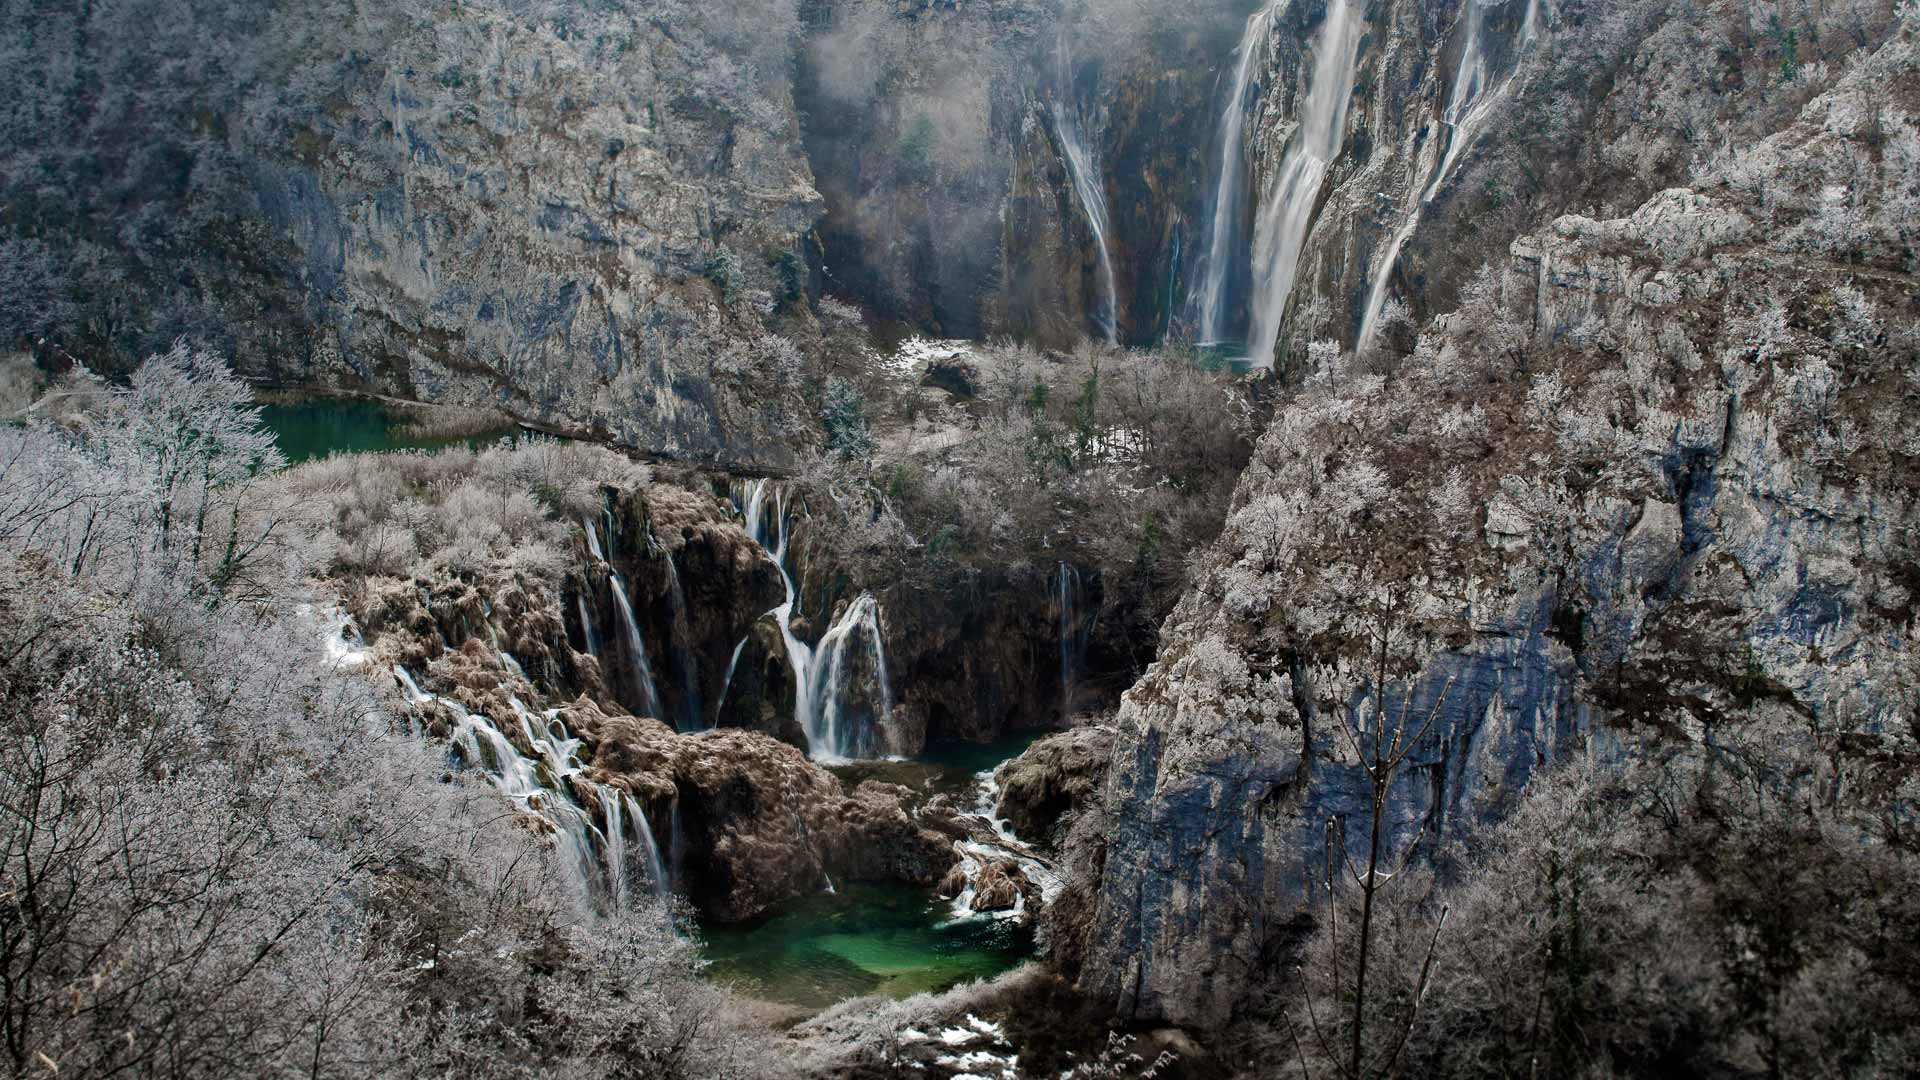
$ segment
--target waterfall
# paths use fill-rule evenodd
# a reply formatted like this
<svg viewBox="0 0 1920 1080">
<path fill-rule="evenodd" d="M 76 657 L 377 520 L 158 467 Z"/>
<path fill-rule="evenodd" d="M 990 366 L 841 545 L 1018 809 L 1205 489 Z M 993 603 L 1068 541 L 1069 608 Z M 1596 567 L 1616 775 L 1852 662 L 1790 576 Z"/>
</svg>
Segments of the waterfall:
<svg viewBox="0 0 1920 1080">
<path fill-rule="evenodd" d="M 1271 27 L 1274 10 L 1270 5 L 1250 17 L 1239 47 L 1232 89 L 1224 105 L 1220 127 L 1219 176 L 1212 199 L 1210 238 L 1206 259 L 1206 272 L 1195 300 L 1198 310 L 1200 344 L 1214 344 L 1224 339 L 1227 331 L 1228 288 L 1234 268 L 1240 263 L 1241 224 L 1246 196 L 1247 163 L 1245 159 L 1247 99 L 1252 83 L 1255 61 Z"/>
<path fill-rule="evenodd" d="M 1444 151 L 1436 169 L 1429 153 L 1423 155 L 1423 170 L 1429 180 L 1390 241 L 1375 271 L 1355 348 L 1363 348 L 1370 344 L 1385 304 L 1389 283 L 1402 249 L 1417 228 L 1424 211 L 1444 187 L 1461 155 L 1477 141 L 1483 126 L 1503 98 L 1524 56 L 1516 58 L 1514 68 L 1496 90 L 1490 90 L 1489 60 L 1484 39 L 1485 0 L 1469 0 L 1464 16 L 1466 37 L 1442 122 L 1445 129 Z M 1518 43 L 1522 55 L 1534 41 L 1540 0 L 1529 0 Z M 1429 143 L 1429 150 L 1442 144 Z"/>
<path fill-rule="evenodd" d="M 676 727 L 681 731 L 698 731 L 707 727 L 701 702 L 698 665 L 695 656 L 687 644 L 692 638 L 688 609 L 679 574 L 671 552 L 667 550 L 649 535 L 649 542 L 654 554 L 666 563 L 669 582 L 669 603 L 672 626 L 669 648 L 682 689 L 681 718 Z"/>
<path fill-rule="evenodd" d="M 609 573 L 609 582 L 617 611 L 622 621 L 623 641 L 633 679 L 640 697 L 640 715 L 661 720 L 663 713 L 646 651 L 644 639 L 636 620 L 620 575 L 616 573 Z"/>
<path fill-rule="evenodd" d="M 841 759 L 855 759 L 872 756 L 879 750 L 877 724 L 891 713 L 889 685 L 877 600 L 870 594 L 862 594 L 848 607 L 821 640 L 815 652 L 812 716 L 803 718 L 811 747 L 816 751 L 823 746 L 829 756 Z M 869 723 L 848 711 L 849 695 L 858 662 L 870 659 L 880 695 L 878 712 Z"/>
<path fill-rule="evenodd" d="M 1360 0 L 1330 0 L 1316 44 L 1310 83 L 1300 109 L 1299 124 L 1268 187 L 1257 216 L 1254 246 L 1254 286 L 1252 328 L 1249 344 L 1250 361 L 1256 369 L 1273 366 L 1277 340 L 1326 176 L 1344 144 L 1347 113 L 1353 92 L 1364 13 Z"/>
<path fill-rule="evenodd" d="M 590 555 L 596 560 L 604 562 L 606 558 L 600 543 L 596 526 L 590 521 L 583 517 L 580 522 Z M 611 528 L 608 536 L 611 540 Z"/>
<path fill-rule="evenodd" d="M 1061 695 L 1061 712 L 1063 720 L 1072 718 L 1077 694 L 1079 672 L 1083 669 L 1087 644 L 1087 629 L 1081 609 L 1082 583 L 1077 569 L 1063 560 L 1057 565 L 1054 588 L 1059 628 Z"/>
<path fill-rule="evenodd" d="M 576 599 L 579 617 L 588 654 L 597 658 L 600 654 L 600 645 L 595 632 L 589 608 L 583 591 Z"/>
<path fill-rule="evenodd" d="M 1096 159 L 1087 144 L 1077 103 L 1070 108 L 1064 101 L 1056 101 L 1052 109 L 1055 130 L 1078 202 L 1093 234 L 1097 251 L 1097 262 L 1103 288 L 1102 309 L 1097 316 L 1104 340 L 1111 344 L 1117 343 L 1117 292 L 1115 275 L 1108 245 L 1109 219 L 1103 179 Z M 1072 66 L 1064 35 L 1059 46 L 1063 98 L 1071 99 L 1073 95 Z"/>
<path fill-rule="evenodd" d="M 781 572 L 786 599 L 770 613 L 780 629 L 794 679 L 796 716 L 807 738 L 810 756 L 820 760 L 849 760 L 872 755 L 879 747 L 879 727 L 891 714 L 890 678 L 886 666 L 878 603 L 871 594 L 860 594 L 842 613 L 814 647 L 801 640 L 791 627 L 799 599 L 797 586 L 786 565 L 789 528 L 783 497 L 769 480 L 760 479 L 737 488 L 734 496 L 750 537 L 767 552 Z M 879 699 L 873 716 L 863 717 L 850 706 L 861 661 L 868 661 Z"/>
<path fill-rule="evenodd" d="M 550 827 L 562 866 L 588 898 L 598 898 L 608 910 L 623 910 L 630 902 L 627 838 L 630 830 L 647 850 L 653 893 L 665 898 L 669 884 L 646 819 L 632 796 L 605 784 L 593 784 L 604 819 L 603 829 L 572 794 L 575 783 L 586 783 L 578 754 L 582 744 L 558 718 L 558 712 L 534 713 L 516 698 L 509 697 L 525 752 L 484 714 L 471 712 L 455 701 L 425 692 L 405 668 L 397 665 L 392 670 L 410 706 L 436 703 L 453 715 L 455 726 L 449 741 L 465 766 L 484 770 L 496 789 L 524 812 L 538 817 Z"/>
<path fill-rule="evenodd" d="M 717 725 L 724 708 L 725 703 L 735 671 L 746 646 L 751 638 L 751 634 L 741 639 L 733 651 L 723 679 L 723 683 L 716 706 L 714 724 Z"/>
</svg>

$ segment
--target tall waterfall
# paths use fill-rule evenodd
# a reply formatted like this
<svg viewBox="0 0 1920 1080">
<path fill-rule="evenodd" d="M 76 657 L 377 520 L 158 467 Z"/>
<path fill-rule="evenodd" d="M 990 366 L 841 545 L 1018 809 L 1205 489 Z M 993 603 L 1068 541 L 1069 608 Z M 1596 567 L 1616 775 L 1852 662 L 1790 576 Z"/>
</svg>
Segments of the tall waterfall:
<svg viewBox="0 0 1920 1080">
<path fill-rule="evenodd" d="M 1252 330 L 1249 341 L 1249 359 L 1257 369 L 1273 366 L 1279 332 L 1295 282 L 1299 261 L 1312 224 L 1325 177 L 1344 146 L 1347 113 L 1353 92 L 1364 19 L 1362 0 L 1330 0 L 1317 41 L 1309 88 L 1301 104 L 1298 130 L 1294 133 L 1260 205 L 1255 228 Z"/>
<path fill-rule="evenodd" d="M 621 577 L 617 572 L 609 572 L 609 583 L 616 609 L 622 621 L 622 639 L 632 677 L 640 697 L 639 708 L 641 715 L 664 720 L 663 711 L 647 654 L 644 638 L 639 627 Z"/>
<path fill-rule="evenodd" d="M 1069 719 L 1073 716 L 1076 704 L 1079 676 L 1085 665 L 1088 626 L 1083 610 L 1083 591 L 1081 578 L 1077 568 L 1062 560 L 1056 568 L 1054 585 L 1055 601 L 1059 626 L 1059 639 L 1062 719 Z"/>
<path fill-rule="evenodd" d="M 1117 294 L 1116 281 L 1109 245 L 1109 217 L 1103 179 L 1097 159 L 1088 146 L 1079 107 L 1074 101 L 1071 59 L 1063 36 L 1059 49 L 1062 85 L 1060 92 L 1063 99 L 1055 102 L 1052 109 L 1055 130 L 1078 202 L 1093 234 L 1097 251 L 1096 255 L 1102 286 L 1101 309 L 1096 316 L 1104 339 L 1110 344 L 1117 342 Z"/>
<path fill-rule="evenodd" d="M 778 623 L 794 678 L 796 716 L 808 740 L 809 755 L 819 760 L 849 760 L 873 756 L 880 747 L 879 727 L 891 714 L 893 708 L 877 600 L 867 593 L 852 601 L 814 647 L 799 639 L 792 626 L 799 599 L 797 586 L 786 564 L 790 525 L 781 491 L 765 478 L 736 487 L 734 499 L 752 539 L 767 551 L 780 570 L 787 595 L 770 614 Z M 854 705 L 861 664 L 870 665 L 868 685 L 878 694 L 871 716 L 863 715 Z"/>
<path fill-rule="evenodd" d="M 558 718 L 557 710 L 536 714 L 517 699 L 510 698 L 520 745 L 486 715 L 471 712 L 455 701 L 424 692 L 404 667 L 394 666 L 393 672 L 410 706 L 436 703 L 452 715 L 456 724 L 449 742 L 464 766 L 482 769 L 497 789 L 524 812 L 537 816 L 550 825 L 562 866 L 586 896 L 611 911 L 630 906 L 632 873 L 628 842 L 630 836 L 647 852 L 646 872 L 651 893 L 664 898 L 671 887 L 647 818 L 630 794 L 610 786 L 586 781 L 578 754 L 581 744 Z M 576 785 L 591 788 L 601 811 L 601 823 L 575 798 Z"/>
<path fill-rule="evenodd" d="M 1464 15 L 1466 36 L 1444 116 L 1445 139 L 1430 141 L 1422 154 L 1422 169 L 1429 180 L 1397 230 L 1377 263 L 1356 345 L 1360 349 L 1370 344 L 1386 301 L 1388 287 L 1402 249 L 1416 229 L 1425 209 L 1444 187 L 1461 155 L 1476 142 L 1484 125 L 1504 97 L 1536 33 L 1539 0 L 1529 0 L 1519 39 L 1520 56 L 1498 88 L 1493 88 L 1484 33 L 1487 0 L 1469 0 Z M 1436 168 L 1432 158 L 1437 152 L 1440 159 Z"/>
<path fill-rule="evenodd" d="M 1246 146 L 1247 100 L 1258 55 L 1270 31 L 1275 11 L 1271 4 L 1250 17 L 1236 54 L 1237 60 L 1231 92 L 1225 101 L 1220 128 L 1219 175 L 1212 199 L 1210 232 L 1203 280 L 1194 301 L 1197 308 L 1199 341 L 1204 344 L 1220 343 L 1228 333 L 1227 312 L 1230 284 L 1235 268 L 1241 263 L 1242 223 L 1245 210 L 1247 173 Z"/>
<path fill-rule="evenodd" d="M 692 639 L 689 609 L 673 554 L 649 535 L 649 544 L 655 556 L 665 562 L 669 580 L 669 605 L 673 631 L 668 645 L 681 691 L 681 714 L 676 726 L 682 732 L 704 730 L 707 726 L 701 701 L 699 670 L 697 659 L 688 644 Z"/>
</svg>

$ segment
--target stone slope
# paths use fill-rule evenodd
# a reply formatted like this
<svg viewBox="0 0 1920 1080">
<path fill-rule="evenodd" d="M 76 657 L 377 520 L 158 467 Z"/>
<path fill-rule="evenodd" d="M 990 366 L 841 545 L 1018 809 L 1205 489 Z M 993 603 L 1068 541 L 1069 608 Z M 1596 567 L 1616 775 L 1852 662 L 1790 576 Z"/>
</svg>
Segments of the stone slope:
<svg viewBox="0 0 1920 1080">
<path fill-rule="evenodd" d="M 1316 371 L 1277 415 L 1237 493 L 1233 518 L 1198 587 L 1166 623 L 1160 660 L 1124 700 L 1102 808 L 1076 833 L 1078 882 L 1055 910 L 1059 958 L 1086 989 L 1134 1020 L 1221 1025 L 1271 977 L 1305 904 L 1330 816 L 1365 821 L 1363 786 L 1342 725 L 1434 717 L 1389 796 L 1386 830 L 1395 849 L 1498 818 L 1538 769 L 1580 754 L 1603 761 L 1768 716 L 1859 747 L 1863 760 L 1911 756 L 1920 676 L 1906 642 L 1915 613 L 1916 528 L 1920 286 L 1908 270 L 1920 169 L 1920 65 L 1911 24 L 1774 136 L 1731 154 L 1695 188 L 1663 191 L 1627 217 L 1569 218 L 1513 244 L 1505 267 L 1474 280 L 1459 310 L 1433 321 L 1411 357 L 1363 364 L 1316 349 Z"/>
<path fill-rule="evenodd" d="M 366 5 L 90 4 L 75 0 L 19 13 L 0 47 L 18 55 L 35 115 L 11 112 L 0 176 L 9 282 L 44 304 L 9 308 L 5 328 L 109 369 L 183 333 L 209 340 L 254 377 L 430 401 L 495 406 L 532 422 L 679 457 L 762 465 L 786 460 L 802 420 L 799 354 L 767 331 L 777 307 L 806 283 L 801 241 L 820 211 L 783 75 L 790 4 L 772 0 L 739 8 L 478 2 Z"/>
</svg>

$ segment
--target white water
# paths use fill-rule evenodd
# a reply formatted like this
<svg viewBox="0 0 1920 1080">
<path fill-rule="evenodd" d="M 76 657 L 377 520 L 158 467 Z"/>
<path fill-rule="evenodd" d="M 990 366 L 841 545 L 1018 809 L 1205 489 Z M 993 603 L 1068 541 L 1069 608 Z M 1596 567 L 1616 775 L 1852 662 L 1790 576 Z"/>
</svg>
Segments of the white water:
<svg viewBox="0 0 1920 1080">
<path fill-rule="evenodd" d="M 877 600 L 870 594 L 862 594 L 847 607 L 814 647 L 797 637 L 791 625 L 799 600 L 797 587 L 786 565 L 789 530 L 783 495 L 769 480 L 761 479 L 736 488 L 735 498 L 750 537 L 769 553 L 781 572 L 786 594 L 784 601 L 770 613 L 780 629 L 795 683 L 796 716 L 808 740 L 809 755 L 818 761 L 853 760 L 874 755 L 878 748 L 878 728 L 893 712 Z M 880 699 L 871 723 L 848 707 L 857 667 L 862 658 L 871 663 Z"/>
<path fill-rule="evenodd" d="M 468 711 L 460 703 L 425 692 L 405 668 L 395 665 L 393 672 L 409 705 L 437 703 L 452 715 L 456 726 L 449 739 L 467 766 L 484 770 L 495 787 L 521 810 L 538 817 L 550 826 L 562 868 L 572 876 L 585 896 L 596 897 L 615 911 L 630 904 L 627 847 L 628 834 L 638 838 L 649 854 L 648 870 L 654 894 L 665 897 L 669 884 L 646 818 L 630 795 L 605 785 L 594 785 L 606 822 L 603 830 L 572 794 L 583 768 L 578 756 L 581 743 L 553 713 L 535 714 L 515 698 L 509 698 L 528 757 L 488 716 Z"/>
<path fill-rule="evenodd" d="M 1273 366 L 1279 332 L 1296 279 L 1299 261 L 1315 215 L 1323 182 L 1344 144 L 1347 113 L 1353 92 L 1364 13 L 1360 0 L 1330 0 L 1316 44 L 1311 80 L 1300 109 L 1299 123 L 1261 203 L 1255 229 L 1252 327 L 1249 340 L 1249 360 L 1256 369 Z"/>
<path fill-rule="evenodd" d="M 1376 268 L 1355 348 L 1364 348 L 1371 343 L 1387 298 L 1387 290 L 1402 249 L 1417 228 L 1424 211 L 1444 187 L 1461 155 L 1477 141 L 1484 125 L 1511 86 L 1512 71 L 1496 90 L 1489 91 L 1491 79 L 1484 38 L 1485 0 L 1469 0 L 1464 16 L 1466 36 L 1444 116 L 1445 139 L 1431 142 L 1422 159 L 1429 178 L 1418 199 L 1396 231 Z M 1520 56 L 1515 60 L 1515 72 L 1535 38 L 1539 0 L 1530 0 L 1519 37 Z M 1432 152 L 1444 145 L 1445 149 L 1436 169 L 1431 162 Z"/>
<path fill-rule="evenodd" d="M 1077 695 L 1079 671 L 1083 668 L 1087 643 L 1085 619 L 1081 611 L 1082 583 L 1077 569 L 1063 560 L 1057 566 L 1054 585 L 1055 599 L 1059 624 L 1059 639 L 1062 719 L 1070 719 L 1074 712 Z"/>
<path fill-rule="evenodd" d="M 726 699 L 730 690 L 730 686 L 742 654 L 750 639 L 751 635 L 742 638 L 733 651 L 724 677 L 722 686 L 715 710 L 714 724 L 717 725 L 720 717 L 723 713 Z"/>
<path fill-rule="evenodd" d="M 623 638 L 633 679 L 641 696 L 640 715 L 664 721 L 660 701 L 645 647 L 645 643 L 620 576 L 609 572 L 609 582 L 616 609 L 621 617 Z"/>
<path fill-rule="evenodd" d="M 1018 866 L 1024 876 L 1038 887 L 1044 903 L 1052 903 L 1064 886 L 1064 880 L 1052 864 L 1042 859 L 996 815 L 999 791 L 994 768 L 976 774 L 976 801 L 970 812 L 991 830 L 992 840 L 972 838 L 956 841 L 955 850 L 963 862 L 968 884 L 951 903 L 952 921 L 988 917 L 1002 919 L 1019 918 L 1025 911 L 1025 896 L 1019 895 L 1012 909 L 996 912 L 976 912 L 971 909 L 980 875 L 989 863 L 1011 860 Z"/>
<path fill-rule="evenodd" d="M 1199 317 L 1199 341 L 1203 344 L 1219 343 L 1226 335 L 1227 290 L 1234 266 L 1240 261 L 1238 224 L 1244 203 L 1247 174 L 1246 143 L 1247 98 L 1257 58 L 1270 30 L 1275 7 L 1270 5 L 1250 17 L 1238 50 L 1233 86 L 1222 115 L 1218 181 L 1213 195 L 1210 234 L 1205 273 L 1196 301 Z"/>
<path fill-rule="evenodd" d="M 666 563 L 669 581 L 669 601 L 673 634 L 668 648 L 681 686 L 682 702 L 682 715 L 676 727 L 682 732 L 704 730 L 709 727 L 705 720 L 701 700 L 698 664 L 693 652 L 684 644 L 691 639 L 690 616 L 680 578 L 671 552 L 649 535 L 649 543 L 655 556 Z"/>
<path fill-rule="evenodd" d="M 1087 145 L 1078 109 L 1057 103 L 1053 107 L 1055 128 L 1076 196 L 1093 234 L 1097 251 L 1097 261 L 1103 292 L 1100 309 L 1096 316 L 1104 339 L 1110 344 L 1117 342 L 1117 287 L 1109 246 L 1109 219 L 1104 187 L 1097 161 Z"/>
</svg>

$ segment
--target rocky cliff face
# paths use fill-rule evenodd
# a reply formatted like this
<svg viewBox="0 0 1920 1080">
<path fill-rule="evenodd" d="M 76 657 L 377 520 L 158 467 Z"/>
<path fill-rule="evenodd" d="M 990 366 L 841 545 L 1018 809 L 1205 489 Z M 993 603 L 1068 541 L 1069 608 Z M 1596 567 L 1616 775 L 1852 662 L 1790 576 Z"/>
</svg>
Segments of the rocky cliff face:
<svg viewBox="0 0 1920 1080">
<path fill-rule="evenodd" d="M 1214 121 L 1220 66 L 1227 64 L 1245 4 L 1221 0 L 1174 9 L 1128 0 L 1091 3 L 1027 0 L 970 3 L 809 0 L 798 90 L 809 154 L 828 208 L 821 231 L 828 287 L 867 303 L 884 317 L 952 336 L 1012 335 L 1060 348 L 1101 331 L 1101 313 L 1112 304 L 1123 340 L 1147 342 L 1165 335 L 1180 304 L 1210 158 L 1197 149 Z M 1109 297 L 1096 238 L 1070 175 L 1063 121 L 1077 127 L 1108 216 L 1107 255 L 1116 281 Z"/>
<path fill-rule="evenodd" d="M 1133 1019 L 1222 1024 L 1271 976 L 1315 880 L 1329 818 L 1366 819 L 1363 785 L 1349 735 L 1399 727 L 1421 736 L 1389 795 L 1385 830 L 1395 851 L 1498 817 L 1537 770 L 1579 754 L 1604 761 L 1674 740 L 1709 742 L 1720 727 L 1780 717 L 1873 755 L 1912 753 L 1917 680 L 1908 640 L 1914 612 L 1916 340 L 1912 220 L 1920 189 L 1920 64 L 1910 21 L 1771 137 L 1739 149 L 1622 217 L 1566 217 L 1513 243 L 1496 270 L 1471 279 L 1458 309 L 1428 324 L 1409 358 L 1359 361 L 1318 350 L 1315 370 L 1274 421 L 1236 496 L 1234 516 L 1198 587 L 1167 622 L 1160 661 L 1124 700 L 1102 808 L 1077 830 L 1079 880 L 1056 910 L 1060 958 L 1085 987 Z"/>
<path fill-rule="evenodd" d="M 790 13 L 783 3 L 641 12 L 622 5 L 416 4 L 372 11 L 357 5 L 243 6 L 196 4 L 45 4 L 9 20 L 11 47 L 63 61 L 37 65 L 40 136 L 7 140 L 8 266 L 48 299 L 46 311 L 19 311 L 13 332 L 48 336 L 97 365 L 134 356 L 180 332 L 212 337 L 248 372 L 267 379 L 501 408 L 530 421 L 679 457 L 767 464 L 787 459 L 799 418 L 800 357 L 767 328 L 805 284 L 802 241 L 820 211 L 783 78 Z"/>
</svg>

